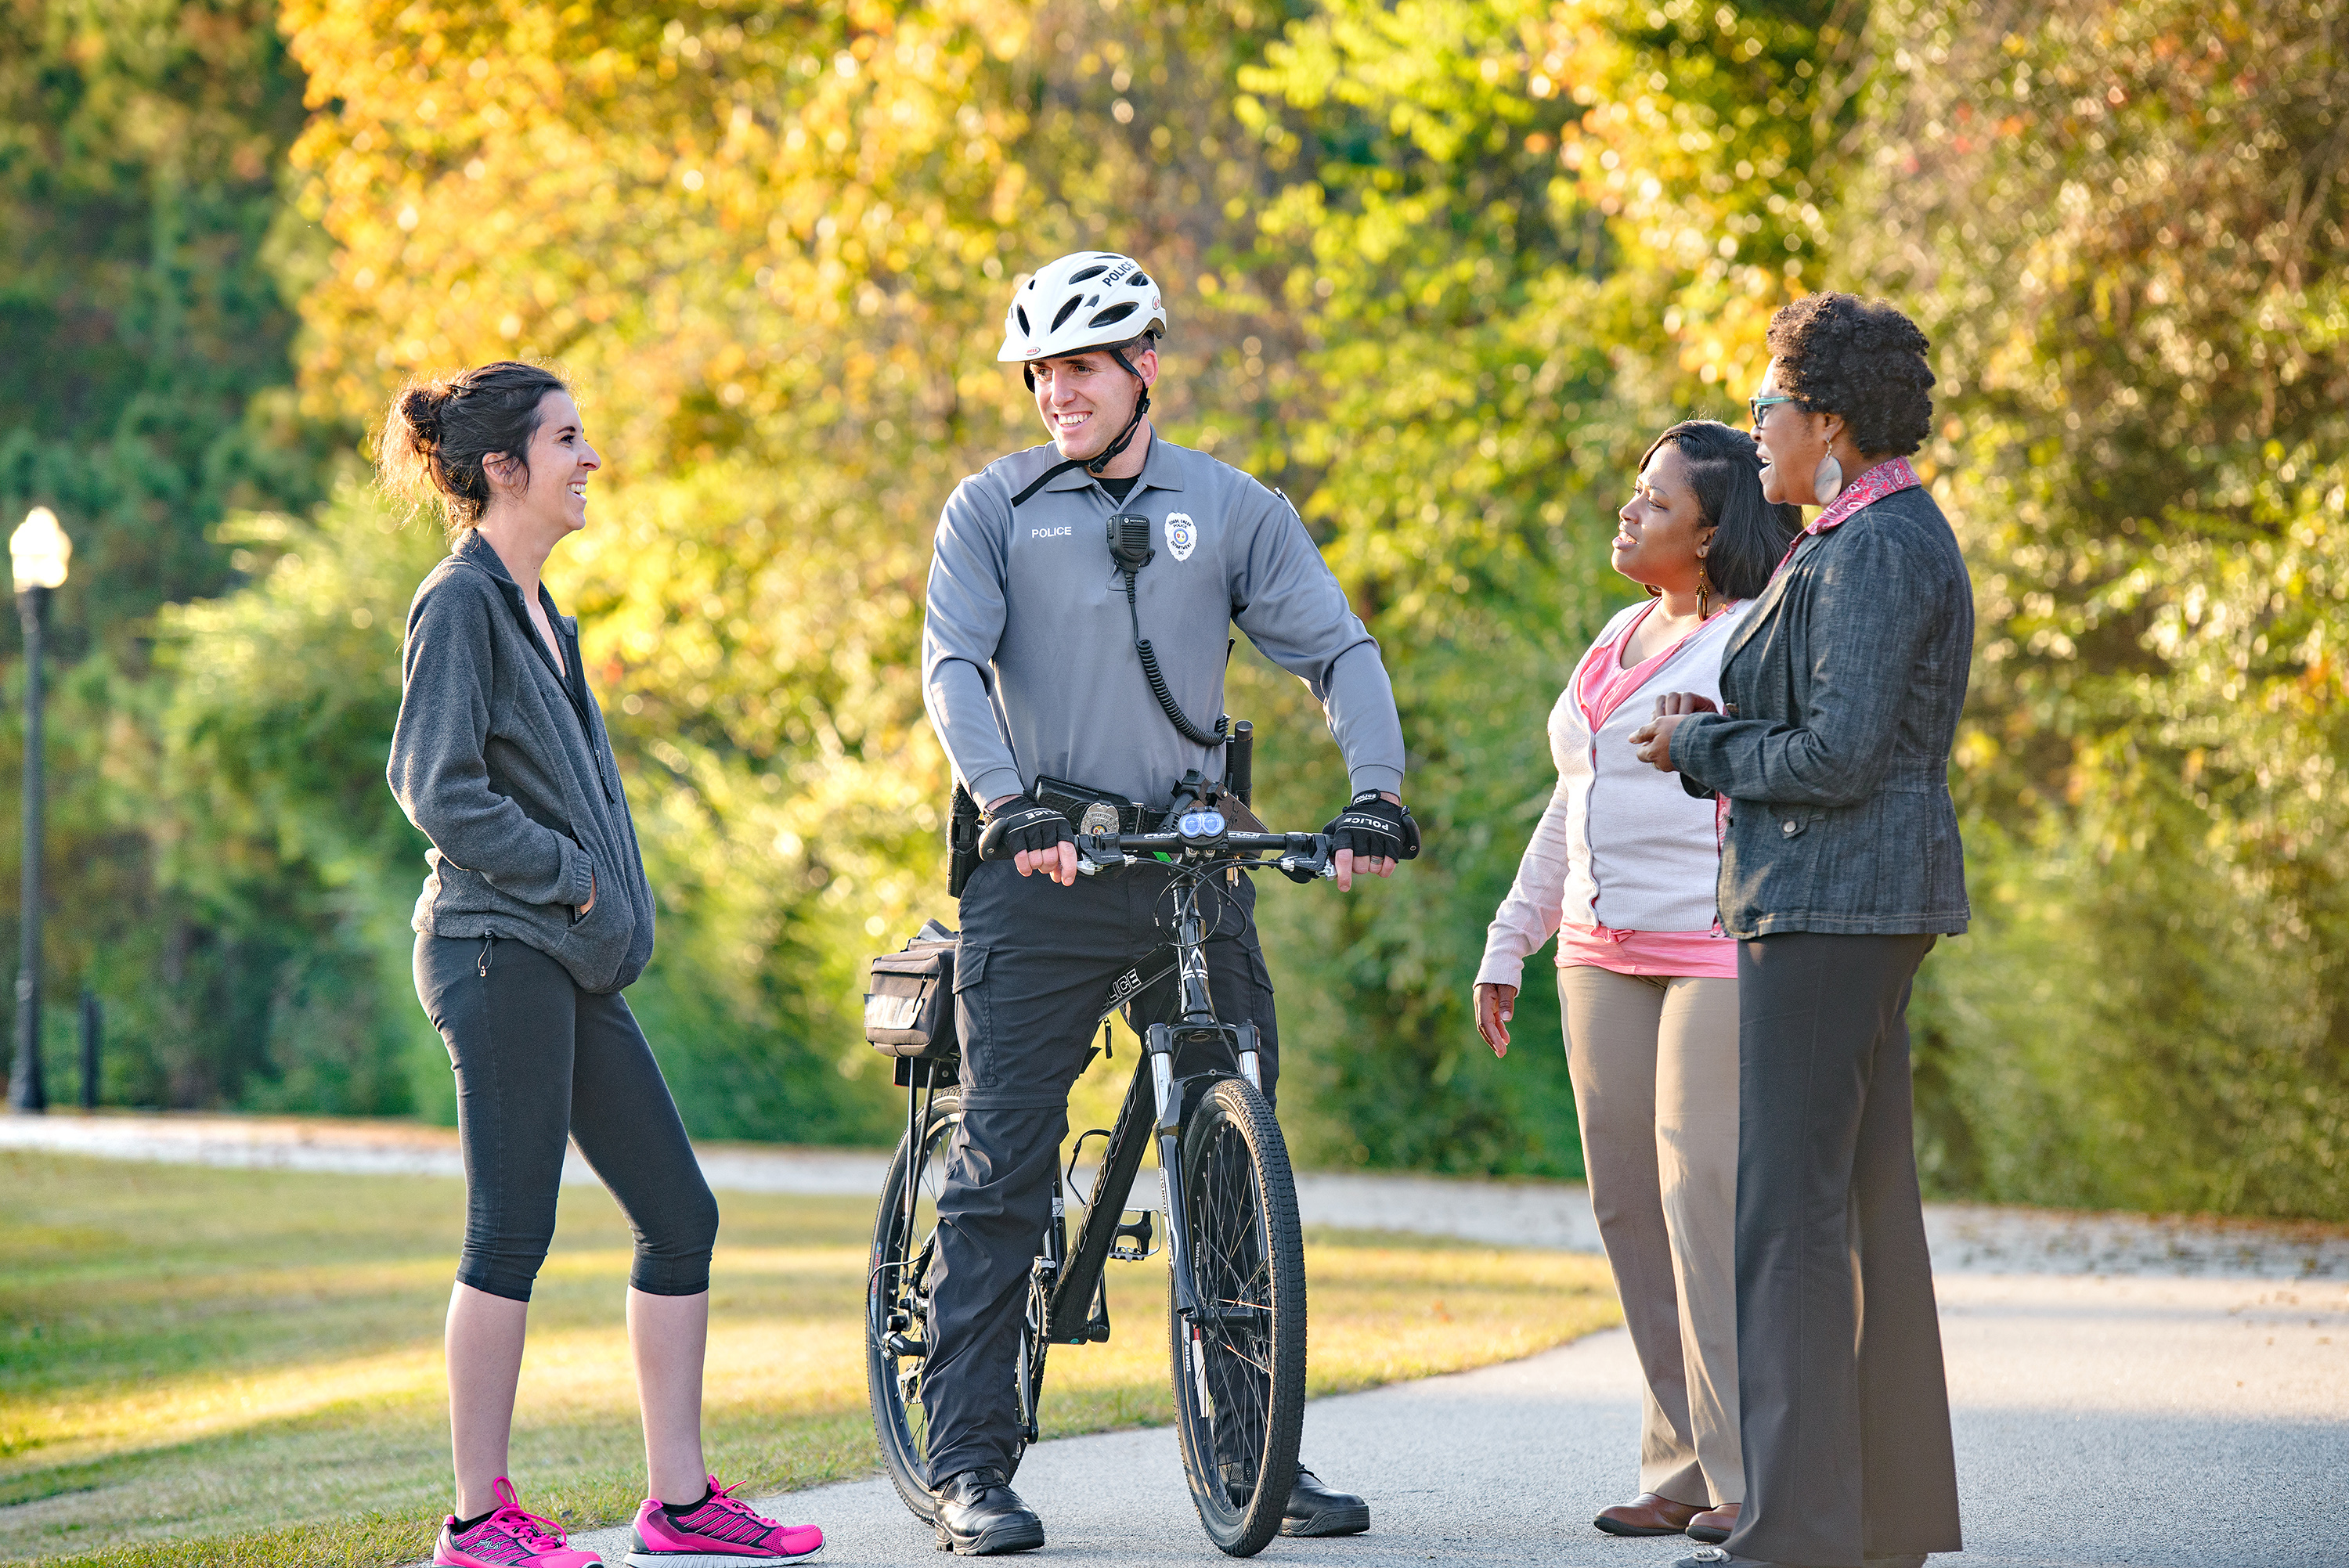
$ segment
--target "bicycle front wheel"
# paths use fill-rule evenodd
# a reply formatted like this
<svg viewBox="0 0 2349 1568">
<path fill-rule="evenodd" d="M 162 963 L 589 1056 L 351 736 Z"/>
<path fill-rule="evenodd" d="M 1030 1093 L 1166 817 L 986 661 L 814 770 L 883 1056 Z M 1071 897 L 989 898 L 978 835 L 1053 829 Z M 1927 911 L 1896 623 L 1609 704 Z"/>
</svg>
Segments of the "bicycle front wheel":
<svg viewBox="0 0 2349 1568">
<path fill-rule="evenodd" d="M 1253 1086 L 1237 1077 L 1217 1082 L 1195 1110 L 1183 1140 L 1181 1175 L 1185 1233 L 1179 1267 L 1187 1268 L 1197 1309 L 1191 1316 L 1170 1308 L 1174 1395 L 1186 1479 L 1205 1531 L 1221 1552 L 1237 1556 L 1254 1555 L 1278 1533 L 1296 1470 L 1306 1383 L 1306 1294 L 1301 1234 L 1288 1157 L 1270 1106 Z"/>
</svg>

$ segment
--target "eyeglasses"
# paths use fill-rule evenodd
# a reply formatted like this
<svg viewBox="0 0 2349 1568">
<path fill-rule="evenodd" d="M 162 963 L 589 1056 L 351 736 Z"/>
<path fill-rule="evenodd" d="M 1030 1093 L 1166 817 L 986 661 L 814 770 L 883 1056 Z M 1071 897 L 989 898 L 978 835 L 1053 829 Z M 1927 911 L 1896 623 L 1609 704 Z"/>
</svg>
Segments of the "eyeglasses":
<svg viewBox="0 0 2349 1568">
<path fill-rule="evenodd" d="M 1758 426 L 1768 408 L 1782 404 L 1795 402 L 1797 398 L 1787 395 L 1749 397 L 1748 402 L 1752 422 Z"/>
</svg>

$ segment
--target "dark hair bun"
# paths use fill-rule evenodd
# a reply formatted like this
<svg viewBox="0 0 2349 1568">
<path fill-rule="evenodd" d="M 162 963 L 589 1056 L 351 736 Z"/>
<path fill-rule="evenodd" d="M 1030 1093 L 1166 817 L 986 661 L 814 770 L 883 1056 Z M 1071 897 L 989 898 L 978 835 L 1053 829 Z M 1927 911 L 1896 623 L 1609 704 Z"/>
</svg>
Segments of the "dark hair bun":
<svg viewBox="0 0 2349 1568">
<path fill-rule="evenodd" d="M 439 443 L 441 409 L 449 399 L 445 387 L 422 385 L 411 385 L 400 393 L 395 403 L 395 411 L 404 432 L 412 445 L 427 455 Z"/>
<path fill-rule="evenodd" d="M 1841 415 L 1861 453 L 1906 456 L 1918 450 L 1930 433 L 1934 377 L 1925 359 L 1930 342 L 1914 322 L 1889 302 L 1824 292 L 1788 304 L 1774 315 L 1767 335 L 1768 347 L 1779 365 L 1779 387 L 1807 411 Z"/>
</svg>

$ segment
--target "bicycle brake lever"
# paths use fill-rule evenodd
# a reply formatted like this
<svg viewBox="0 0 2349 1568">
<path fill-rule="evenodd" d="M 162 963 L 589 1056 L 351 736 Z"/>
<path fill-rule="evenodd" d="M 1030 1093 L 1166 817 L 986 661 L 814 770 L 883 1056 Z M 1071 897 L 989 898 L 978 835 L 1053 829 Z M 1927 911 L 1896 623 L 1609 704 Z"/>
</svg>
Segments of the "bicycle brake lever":
<svg viewBox="0 0 2349 1568">
<path fill-rule="evenodd" d="M 1131 857 L 1112 847 L 1105 851 L 1100 845 L 1106 835 L 1083 834 L 1077 837 L 1078 870 L 1081 875 L 1092 876 L 1106 869 L 1115 869 L 1130 862 Z"/>
<path fill-rule="evenodd" d="M 1272 864 L 1293 880 L 1301 880 L 1299 873 L 1303 872 L 1307 878 L 1334 879 L 1336 875 L 1334 853 L 1328 846 L 1327 841 L 1317 835 L 1314 852 L 1306 854 L 1293 853 L 1283 855 Z"/>
</svg>

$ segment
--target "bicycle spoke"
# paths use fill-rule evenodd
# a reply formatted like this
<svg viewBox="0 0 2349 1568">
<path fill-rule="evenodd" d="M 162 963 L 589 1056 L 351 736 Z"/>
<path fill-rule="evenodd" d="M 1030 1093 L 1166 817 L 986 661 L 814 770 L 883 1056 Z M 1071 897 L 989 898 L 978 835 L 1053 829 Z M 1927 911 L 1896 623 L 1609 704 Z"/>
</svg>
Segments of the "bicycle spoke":
<svg viewBox="0 0 2349 1568">
<path fill-rule="evenodd" d="M 1246 1507 L 1253 1497 L 1269 1411 L 1270 1355 L 1261 1322 L 1236 1327 L 1226 1314 L 1233 1310 L 1270 1318 L 1270 1280 L 1251 1152 L 1236 1129 L 1226 1124 L 1213 1127 L 1195 1165 L 1194 1285 L 1212 1313 L 1203 1324 L 1196 1343 L 1212 1414 L 1203 1410 L 1216 1470 L 1235 1506 Z"/>
</svg>

